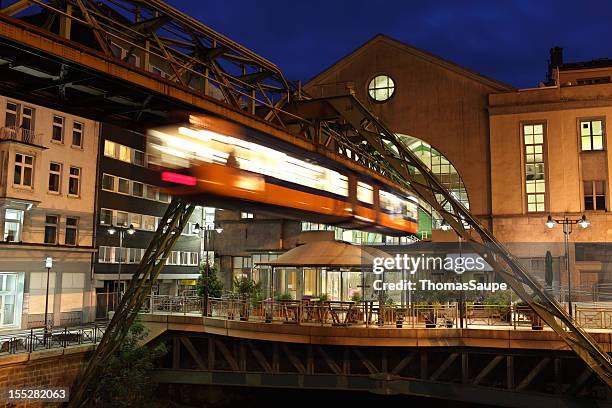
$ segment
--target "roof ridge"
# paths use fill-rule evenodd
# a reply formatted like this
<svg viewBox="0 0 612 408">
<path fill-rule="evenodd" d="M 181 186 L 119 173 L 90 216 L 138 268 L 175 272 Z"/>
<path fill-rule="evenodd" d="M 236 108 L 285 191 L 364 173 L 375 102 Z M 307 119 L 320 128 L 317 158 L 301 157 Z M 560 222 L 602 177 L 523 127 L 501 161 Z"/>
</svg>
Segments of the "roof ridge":
<svg viewBox="0 0 612 408">
<path fill-rule="evenodd" d="M 482 83 L 485 83 L 500 90 L 515 90 L 516 88 L 510 85 L 496 79 L 490 78 L 483 74 L 436 55 L 390 36 L 382 33 L 378 33 L 362 44 L 340 58 L 304 83 L 306 85 L 329 72 L 337 66 L 366 47 L 380 40 L 386 40 L 401 46 L 406 49 L 414 51 L 422 57 L 435 60 L 441 65 L 454 70 L 460 74 L 474 79 Z"/>
</svg>

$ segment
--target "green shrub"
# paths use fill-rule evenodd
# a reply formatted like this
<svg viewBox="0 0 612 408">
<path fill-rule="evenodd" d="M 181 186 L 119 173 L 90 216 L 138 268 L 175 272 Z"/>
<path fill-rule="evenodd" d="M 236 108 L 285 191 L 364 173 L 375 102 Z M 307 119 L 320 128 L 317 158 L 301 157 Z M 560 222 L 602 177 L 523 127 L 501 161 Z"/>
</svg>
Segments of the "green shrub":
<svg viewBox="0 0 612 408">
<path fill-rule="evenodd" d="M 209 297 L 214 298 L 221 298 L 223 291 L 223 286 L 222 282 L 218 279 L 217 271 L 215 266 L 209 266 L 208 273 L 208 277 L 206 277 L 206 267 L 205 263 L 200 263 L 200 275 L 196 284 L 196 289 L 199 296 L 204 296 L 205 288 L 208 287 L 208 293 Z"/>
</svg>

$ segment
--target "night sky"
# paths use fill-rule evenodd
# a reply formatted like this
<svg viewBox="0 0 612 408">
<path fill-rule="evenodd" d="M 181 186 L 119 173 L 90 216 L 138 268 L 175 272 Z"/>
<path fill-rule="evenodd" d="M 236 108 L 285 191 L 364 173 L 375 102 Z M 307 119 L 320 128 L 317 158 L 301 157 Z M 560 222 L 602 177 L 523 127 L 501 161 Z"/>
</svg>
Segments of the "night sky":
<svg viewBox="0 0 612 408">
<path fill-rule="evenodd" d="M 282 69 L 287 79 L 306 81 L 377 34 L 382 33 L 503 82 L 521 88 L 534 86 L 545 79 L 549 48 L 556 45 L 563 47 L 566 62 L 588 60 L 612 56 L 612 1 L 573 1 L 531 0 L 509 1 L 494 0 L 482 1 L 458 0 L 415 1 L 335 0 L 252 0 L 246 1 L 224 0 L 209 1 L 199 0 L 166 0 L 172 5 L 275 63 Z"/>
</svg>

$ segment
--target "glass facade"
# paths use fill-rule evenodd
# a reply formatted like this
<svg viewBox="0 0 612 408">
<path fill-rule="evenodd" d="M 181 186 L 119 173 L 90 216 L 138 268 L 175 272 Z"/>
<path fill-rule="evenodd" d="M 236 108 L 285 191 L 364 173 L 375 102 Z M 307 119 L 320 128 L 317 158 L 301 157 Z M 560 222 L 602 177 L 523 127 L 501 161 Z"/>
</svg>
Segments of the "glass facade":
<svg viewBox="0 0 612 408">
<path fill-rule="evenodd" d="M 427 143 L 417 138 L 410 136 L 401 134 L 397 134 L 401 141 L 439 178 L 442 183 L 448 190 L 462 205 L 468 209 L 470 208 L 468 194 L 462 179 L 457 170 L 444 155 Z M 423 204 L 421 205 L 425 210 L 421 216 L 425 216 L 432 221 L 419 219 L 419 230 L 421 234 L 430 234 L 432 229 L 439 229 L 442 222 L 441 218 L 438 214 L 433 213 L 430 206 Z M 437 200 L 442 200 L 442 196 L 437 196 Z M 450 205 L 446 204 L 445 208 L 450 209 Z"/>
</svg>

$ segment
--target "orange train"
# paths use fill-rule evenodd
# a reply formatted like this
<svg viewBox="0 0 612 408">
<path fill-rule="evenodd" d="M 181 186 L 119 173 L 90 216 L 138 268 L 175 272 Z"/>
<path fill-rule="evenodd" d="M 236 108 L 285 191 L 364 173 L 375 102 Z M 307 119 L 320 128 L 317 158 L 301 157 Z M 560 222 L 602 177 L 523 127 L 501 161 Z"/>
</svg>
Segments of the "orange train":
<svg viewBox="0 0 612 408">
<path fill-rule="evenodd" d="M 149 161 L 159 166 L 162 181 L 168 184 L 168 194 L 184 197 L 203 205 L 253 212 L 261 212 L 284 217 L 397 236 L 415 235 L 418 227 L 417 218 L 418 203 L 416 198 L 384 189 L 370 180 L 363 179 L 347 171 L 340 171 L 298 158 L 299 153 L 292 155 L 253 140 L 245 131 L 235 125 L 227 126 L 217 119 L 213 123 L 218 124 L 203 129 L 186 126 L 175 126 L 150 130 L 148 136 Z"/>
</svg>

